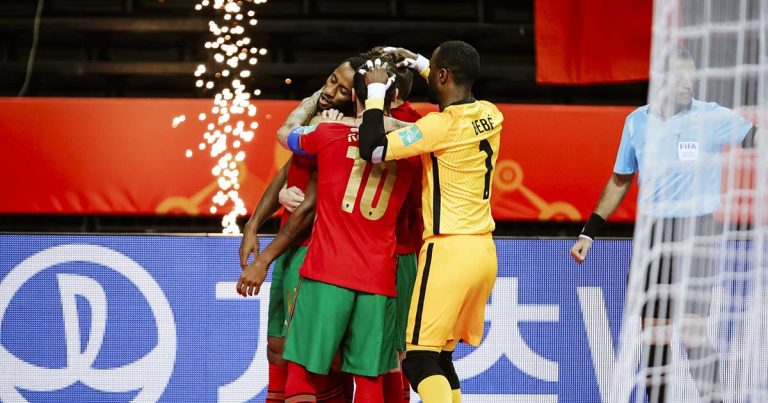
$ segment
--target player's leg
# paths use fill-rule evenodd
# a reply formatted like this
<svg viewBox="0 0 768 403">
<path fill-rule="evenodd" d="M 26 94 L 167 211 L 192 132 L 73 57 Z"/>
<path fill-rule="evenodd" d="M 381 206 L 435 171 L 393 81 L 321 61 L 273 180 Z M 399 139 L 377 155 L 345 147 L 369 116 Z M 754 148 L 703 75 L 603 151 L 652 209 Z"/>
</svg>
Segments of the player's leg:
<svg viewBox="0 0 768 403">
<path fill-rule="evenodd" d="M 401 371 L 398 367 L 398 369 L 383 375 L 382 377 L 384 401 L 388 403 L 403 403 L 403 395 L 404 391 L 403 382 L 403 376 Z"/>
<path fill-rule="evenodd" d="M 289 374 L 286 386 L 286 399 L 315 399 L 317 393 L 316 386 L 318 377 L 303 372 L 327 375 L 347 327 L 354 303 L 355 294 L 351 291 L 337 286 L 302 278 L 298 286 L 292 311 L 289 321 L 283 358 L 298 365 L 289 367 Z"/>
<path fill-rule="evenodd" d="M 461 244 L 470 253 L 464 253 L 451 260 L 459 264 L 462 269 L 453 275 L 463 278 L 468 283 L 465 297 L 454 328 L 454 338 L 444 346 L 440 356 L 440 364 L 451 386 L 453 403 L 461 403 L 461 393 L 459 379 L 455 371 L 452 360 L 453 352 L 458 341 L 478 347 L 482 341 L 485 325 L 485 309 L 496 281 L 498 266 L 495 243 L 490 235 L 484 236 L 457 236 L 452 247 L 459 248 Z"/>
<path fill-rule="evenodd" d="M 451 303 L 439 304 L 431 303 L 431 299 L 427 297 L 439 292 L 433 266 L 433 259 L 435 252 L 435 238 L 424 243 L 418 261 L 418 269 L 411 301 L 406 332 L 406 356 L 402 363 L 402 370 L 411 385 L 425 403 L 439 402 L 446 403 L 451 401 L 451 388 L 439 363 L 439 354 L 446 341 L 452 337 L 452 324 L 434 320 L 437 316 L 444 317 L 457 317 L 460 305 L 451 297 Z M 429 334 L 425 336 L 423 327 L 425 315 L 429 324 Z M 446 295 L 457 296 L 451 293 Z"/>
<path fill-rule="evenodd" d="M 451 388 L 452 396 L 452 403 L 461 403 L 461 398 L 460 381 L 453 365 L 453 353 L 457 344 L 457 339 L 446 344 L 440 353 L 439 362 L 441 368 Z"/>
<path fill-rule="evenodd" d="M 328 375 L 313 374 L 315 377 L 315 382 L 317 393 L 317 403 L 343 403 L 346 401 L 345 396 L 345 391 L 342 378 L 340 373 L 332 370 Z"/>
<path fill-rule="evenodd" d="M 268 388 L 266 402 L 283 402 L 287 375 L 286 363 L 282 358 L 282 350 L 285 333 L 286 305 L 283 291 L 284 275 L 287 268 L 286 263 L 290 249 L 276 260 L 272 275 L 270 290 L 268 310 L 267 341 L 268 381 Z"/>
<path fill-rule="evenodd" d="M 397 313 L 397 327 L 396 336 L 400 362 L 404 358 L 406 345 L 405 336 L 411 299 L 418 269 L 417 259 L 415 254 L 398 255 L 397 282 L 397 295 L 396 299 Z M 403 372 L 401 370 L 386 375 L 384 388 L 385 392 L 385 400 L 389 403 L 406 402 L 410 402 L 410 384 Z M 395 378 L 400 377 L 399 383 Z"/>
<path fill-rule="evenodd" d="M 283 402 L 285 398 L 285 386 L 288 374 L 287 371 L 286 362 L 282 357 L 282 352 L 284 341 L 284 337 L 279 337 L 267 336 L 267 343 L 268 375 L 268 384 L 266 402 Z"/>
<path fill-rule="evenodd" d="M 290 249 L 286 254 L 287 256 L 283 278 L 283 294 L 285 303 L 284 305 L 286 310 L 285 317 L 289 316 L 293 305 L 300 277 L 299 273 L 308 249 L 306 246 L 297 246 Z M 327 376 L 316 374 L 313 377 L 315 382 L 317 401 L 327 403 L 344 402 L 338 398 L 343 392 L 340 379 L 338 379 L 338 374 L 331 374 Z M 280 359 L 282 359 L 282 348 L 281 351 Z"/>
<path fill-rule="evenodd" d="M 345 373 L 340 371 L 340 376 L 342 384 L 344 391 L 344 403 L 353 403 L 355 386 L 354 381 L 352 374 Z"/>
<path fill-rule="evenodd" d="M 356 387 L 355 394 L 355 402 L 384 403 L 383 388 L 383 375 L 398 367 L 396 345 L 396 305 L 395 298 L 361 292 L 357 292 L 356 302 L 342 348 L 341 370 L 354 375 Z"/>
<path fill-rule="evenodd" d="M 434 237 L 425 243 L 419 261 L 419 269 L 410 309 L 407 334 L 407 351 L 403 366 L 404 372 L 425 403 L 440 402 L 451 402 L 460 396 L 460 387 L 451 366 L 445 365 L 445 360 L 451 358 L 448 353 L 443 354 L 443 363 L 441 367 L 441 353 L 449 341 L 460 340 L 473 345 L 480 345 L 484 328 L 484 309 L 495 282 L 497 263 L 495 248 L 491 236 L 454 236 Z M 453 381 L 453 386 L 449 380 L 450 376 Z"/>
</svg>

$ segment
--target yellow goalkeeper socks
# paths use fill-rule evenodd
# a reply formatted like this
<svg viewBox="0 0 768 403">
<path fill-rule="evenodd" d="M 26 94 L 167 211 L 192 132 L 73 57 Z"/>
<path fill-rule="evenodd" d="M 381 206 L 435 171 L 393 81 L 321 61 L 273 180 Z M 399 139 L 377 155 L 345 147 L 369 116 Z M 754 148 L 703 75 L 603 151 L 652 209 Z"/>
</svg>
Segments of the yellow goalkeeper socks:
<svg viewBox="0 0 768 403">
<path fill-rule="evenodd" d="M 418 385 L 417 391 L 421 398 L 423 403 L 452 403 L 453 401 L 452 391 L 446 378 L 441 375 L 432 375 L 422 380 Z"/>
</svg>

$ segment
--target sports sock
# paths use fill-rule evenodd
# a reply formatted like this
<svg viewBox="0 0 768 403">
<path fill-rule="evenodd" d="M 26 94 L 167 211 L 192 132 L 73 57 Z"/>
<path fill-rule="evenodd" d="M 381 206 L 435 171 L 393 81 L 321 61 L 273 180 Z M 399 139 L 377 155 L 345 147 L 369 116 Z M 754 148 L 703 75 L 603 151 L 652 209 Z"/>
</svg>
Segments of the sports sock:
<svg viewBox="0 0 768 403">
<path fill-rule="evenodd" d="M 403 387 L 402 391 L 403 395 L 403 402 L 406 403 L 410 403 L 410 399 L 411 391 L 410 383 L 405 375 L 405 373 L 401 372 L 402 383 Z"/>
<path fill-rule="evenodd" d="M 342 376 L 340 372 L 331 371 L 328 375 L 312 374 L 316 387 L 318 403 L 345 403 L 345 393 L 342 381 Z"/>
<path fill-rule="evenodd" d="M 312 374 L 300 365 L 289 361 L 287 365 L 287 378 L 285 390 L 285 403 L 316 403 L 316 391 Z"/>
<path fill-rule="evenodd" d="M 345 403 L 352 403 L 354 398 L 355 385 L 353 375 L 348 373 L 341 372 L 340 375 L 344 391 Z"/>
<path fill-rule="evenodd" d="M 422 399 L 423 403 L 452 403 L 452 391 L 447 379 L 442 375 L 432 375 L 422 380 L 417 387 L 417 391 Z"/>
<path fill-rule="evenodd" d="M 371 377 L 362 376 L 358 375 L 354 375 L 355 384 L 356 386 L 354 402 L 357 403 L 384 403 L 383 388 L 383 376 Z"/>
<path fill-rule="evenodd" d="M 403 377 L 401 372 L 393 372 L 382 375 L 383 379 L 383 390 L 385 403 L 403 403 L 403 388 L 402 381 Z"/>
<path fill-rule="evenodd" d="M 283 402 L 285 399 L 285 387 L 287 376 L 287 367 L 270 363 L 268 371 L 268 390 L 266 399 L 266 403 L 272 403 Z"/>
</svg>

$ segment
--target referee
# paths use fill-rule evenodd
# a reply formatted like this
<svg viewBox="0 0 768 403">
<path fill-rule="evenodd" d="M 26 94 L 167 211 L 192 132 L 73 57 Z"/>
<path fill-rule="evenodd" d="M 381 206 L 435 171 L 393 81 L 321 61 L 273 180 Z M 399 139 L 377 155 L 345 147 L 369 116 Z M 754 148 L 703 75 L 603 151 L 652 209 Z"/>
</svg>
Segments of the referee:
<svg viewBox="0 0 768 403">
<path fill-rule="evenodd" d="M 646 392 L 651 403 L 663 403 L 669 392 L 666 387 L 671 368 L 670 338 L 667 330 L 673 319 L 675 295 L 687 295 L 684 304 L 678 311 L 684 313 L 682 341 L 688 357 L 691 374 L 704 403 L 721 402 L 717 353 L 706 335 L 706 323 L 709 312 L 714 273 L 714 261 L 705 255 L 714 245 L 717 234 L 722 233 L 722 225 L 714 220 L 713 214 L 720 206 L 722 166 L 722 150 L 729 145 L 753 146 L 756 128 L 731 110 L 714 103 L 703 102 L 692 98 L 692 78 L 696 68 L 691 55 L 682 48 L 670 56 L 668 67 L 675 91 L 656 105 L 647 105 L 634 110 L 626 119 L 612 175 L 605 187 L 592 214 L 570 252 L 573 259 L 580 264 L 584 262 L 595 237 L 628 192 L 635 175 L 639 171 L 638 225 L 650 227 L 647 239 L 636 238 L 636 248 L 660 250 L 658 254 L 652 253 L 650 263 L 643 267 L 645 288 L 648 297 L 642 309 L 644 330 L 653 332 L 653 338 L 644 348 L 649 377 L 646 381 Z M 671 248 L 660 248 L 662 242 L 667 245 L 690 242 L 694 245 L 694 254 Z M 684 269 L 688 274 L 687 289 L 681 289 Z"/>
<path fill-rule="evenodd" d="M 375 163 L 420 155 L 423 163 L 423 179 L 422 202 L 424 226 L 424 244 L 419 255 L 419 266 L 408 318 L 406 356 L 402 364 L 402 370 L 425 403 L 461 402 L 460 384 L 452 362 L 452 354 L 458 341 L 475 346 L 480 344 L 484 329 L 484 309 L 496 280 L 497 266 L 496 250 L 491 234 L 495 226 L 491 214 L 490 199 L 494 166 L 498 153 L 503 116 L 494 104 L 474 99 L 471 89 L 479 70 L 479 54 L 471 45 L 458 41 L 447 41 L 435 49 L 430 60 L 402 49 L 392 49 L 405 59 L 401 64 L 416 69 L 428 82 L 430 101 L 439 105 L 439 112 L 429 114 L 407 127 L 385 134 L 382 111 L 384 88 L 391 84 L 384 69 L 373 67 L 364 75 L 369 94 L 360 130 L 360 151 L 362 158 Z"/>
</svg>

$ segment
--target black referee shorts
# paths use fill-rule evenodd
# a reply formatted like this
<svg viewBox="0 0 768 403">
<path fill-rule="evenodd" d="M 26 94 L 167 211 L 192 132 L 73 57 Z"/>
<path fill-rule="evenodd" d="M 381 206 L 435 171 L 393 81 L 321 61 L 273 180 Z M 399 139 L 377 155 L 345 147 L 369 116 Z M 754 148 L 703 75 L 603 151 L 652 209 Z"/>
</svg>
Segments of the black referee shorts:
<svg viewBox="0 0 768 403">
<path fill-rule="evenodd" d="M 702 216 L 674 218 L 654 218 L 647 242 L 650 259 L 644 267 L 645 271 L 644 288 L 646 292 L 646 301 L 641 312 L 644 318 L 668 319 L 672 317 L 678 303 L 684 303 L 683 313 L 701 316 L 708 316 L 716 272 L 714 252 L 719 246 L 723 227 L 721 223 L 715 221 L 712 214 Z"/>
</svg>

